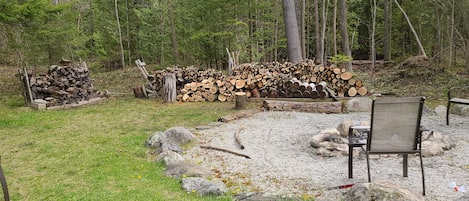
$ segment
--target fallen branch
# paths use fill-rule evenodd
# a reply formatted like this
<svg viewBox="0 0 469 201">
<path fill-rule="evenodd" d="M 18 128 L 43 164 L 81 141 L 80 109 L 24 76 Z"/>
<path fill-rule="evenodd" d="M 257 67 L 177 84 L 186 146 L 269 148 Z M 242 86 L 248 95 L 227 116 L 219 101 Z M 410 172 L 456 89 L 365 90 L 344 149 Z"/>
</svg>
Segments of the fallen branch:
<svg viewBox="0 0 469 201">
<path fill-rule="evenodd" d="M 245 147 L 244 147 L 243 143 L 242 143 L 240 138 L 239 135 L 244 128 L 242 126 L 234 135 L 236 143 L 239 145 L 241 150 L 244 150 Z"/>
<path fill-rule="evenodd" d="M 200 146 L 200 148 L 209 149 L 211 149 L 225 152 L 230 153 L 235 155 L 244 157 L 250 159 L 251 159 L 250 157 L 244 154 L 233 151 L 226 149 L 217 147 L 207 146 L 202 146 L 204 145 Z"/>
</svg>

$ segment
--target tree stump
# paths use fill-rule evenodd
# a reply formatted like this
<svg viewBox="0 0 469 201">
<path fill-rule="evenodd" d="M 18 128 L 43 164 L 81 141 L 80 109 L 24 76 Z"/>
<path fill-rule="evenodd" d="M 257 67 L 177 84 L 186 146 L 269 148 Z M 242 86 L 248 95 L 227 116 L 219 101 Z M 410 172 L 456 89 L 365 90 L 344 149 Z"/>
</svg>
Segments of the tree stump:
<svg viewBox="0 0 469 201">
<path fill-rule="evenodd" d="M 176 75 L 173 73 L 169 73 L 164 75 L 164 81 L 163 79 L 164 84 L 162 97 L 163 97 L 164 102 L 167 102 L 171 103 L 176 101 Z"/>
<path fill-rule="evenodd" d="M 235 105 L 235 109 L 239 110 L 246 109 L 247 97 L 246 93 L 244 92 L 236 92 L 235 95 L 235 100 L 236 104 Z"/>
</svg>

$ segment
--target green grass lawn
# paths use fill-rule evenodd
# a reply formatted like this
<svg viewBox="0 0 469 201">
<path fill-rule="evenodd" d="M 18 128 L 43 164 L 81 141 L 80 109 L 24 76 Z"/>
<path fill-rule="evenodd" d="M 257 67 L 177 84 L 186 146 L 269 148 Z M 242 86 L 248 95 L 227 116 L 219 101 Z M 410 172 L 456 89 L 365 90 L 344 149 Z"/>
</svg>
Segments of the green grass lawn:
<svg viewBox="0 0 469 201">
<path fill-rule="evenodd" d="M 50 111 L 36 111 L 24 106 L 24 102 L 22 96 L 5 96 L 0 99 L 0 151 L 1 161 L 7 180 L 12 200 L 231 200 L 229 196 L 223 197 L 203 197 L 183 191 L 180 185 L 180 179 L 164 177 L 164 164 L 154 162 L 147 157 L 147 149 L 144 145 L 145 139 L 156 131 L 164 131 L 170 127 L 179 126 L 190 128 L 216 121 L 219 117 L 235 112 L 233 103 L 182 103 L 164 104 L 156 100 L 136 99 L 132 97 L 114 97 L 96 104 L 74 109 Z"/>
</svg>

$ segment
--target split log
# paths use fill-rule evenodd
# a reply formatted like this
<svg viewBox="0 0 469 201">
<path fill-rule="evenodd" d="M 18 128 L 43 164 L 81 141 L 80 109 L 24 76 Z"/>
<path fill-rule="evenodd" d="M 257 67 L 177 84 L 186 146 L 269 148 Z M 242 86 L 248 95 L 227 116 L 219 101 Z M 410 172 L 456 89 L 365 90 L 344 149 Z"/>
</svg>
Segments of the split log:
<svg viewBox="0 0 469 201">
<path fill-rule="evenodd" d="M 294 111 L 301 112 L 322 113 L 338 113 L 342 112 L 342 103 L 340 102 L 304 102 L 286 101 L 270 100 L 266 100 L 263 102 L 263 106 L 266 110 L 277 111 Z"/>
<path fill-rule="evenodd" d="M 357 91 L 355 87 L 350 87 L 352 88 L 349 88 L 348 92 L 347 92 L 350 97 L 355 97 L 357 93 Z"/>
<path fill-rule="evenodd" d="M 352 78 L 353 76 L 354 75 L 350 72 L 345 72 L 341 74 L 341 79 L 344 80 L 348 80 Z"/>
<path fill-rule="evenodd" d="M 173 73 L 169 73 L 165 75 L 164 74 L 164 79 L 163 98 L 165 102 L 169 102 L 169 103 L 177 101 L 176 100 L 176 75 Z"/>
<path fill-rule="evenodd" d="M 364 96 L 368 93 L 368 89 L 367 91 L 366 87 L 360 87 L 357 91 L 359 95 Z"/>
</svg>

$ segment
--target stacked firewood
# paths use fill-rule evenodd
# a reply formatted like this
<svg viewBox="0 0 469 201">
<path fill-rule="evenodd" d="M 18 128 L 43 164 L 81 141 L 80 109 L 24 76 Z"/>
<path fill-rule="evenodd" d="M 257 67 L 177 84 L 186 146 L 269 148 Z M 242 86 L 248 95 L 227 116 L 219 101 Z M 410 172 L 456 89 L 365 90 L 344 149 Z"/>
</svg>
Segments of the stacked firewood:
<svg viewBox="0 0 469 201">
<path fill-rule="evenodd" d="M 28 75 L 28 81 L 30 89 L 30 94 L 31 100 L 41 99 L 46 102 L 47 107 L 68 104 L 77 104 L 81 101 L 88 100 L 99 96 L 100 94 L 94 89 L 88 68 L 84 62 L 82 64 L 76 65 L 69 61 L 62 60 L 59 65 L 54 65 L 50 66 L 46 74 L 41 74 L 37 76 Z"/>
<path fill-rule="evenodd" d="M 248 97 L 276 98 L 281 97 L 294 97 L 313 98 L 340 97 L 362 95 L 366 95 L 368 92 L 361 81 L 354 78 L 352 73 L 346 71 L 345 68 L 340 68 L 334 65 L 326 66 L 315 65 L 311 59 L 298 64 L 273 62 L 241 64 L 232 70 L 233 75 L 225 75 L 220 72 L 212 69 L 206 70 L 198 70 L 192 67 L 188 68 L 168 68 L 162 71 L 158 71 L 155 75 L 148 78 L 153 84 L 156 90 L 161 91 L 163 74 L 170 72 L 176 74 L 177 82 L 178 101 L 233 101 L 235 98 L 235 93 L 241 91 L 246 93 Z"/>
</svg>

